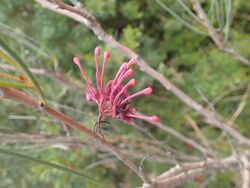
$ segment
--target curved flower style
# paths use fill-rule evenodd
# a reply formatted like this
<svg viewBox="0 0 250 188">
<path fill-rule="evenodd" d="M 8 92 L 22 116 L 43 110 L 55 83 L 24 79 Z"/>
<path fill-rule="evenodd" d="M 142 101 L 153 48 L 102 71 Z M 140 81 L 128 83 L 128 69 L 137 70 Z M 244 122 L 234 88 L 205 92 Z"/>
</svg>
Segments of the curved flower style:
<svg viewBox="0 0 250 188">
<path fill-rule="evenodd" d="M 128 88 L 135 85 L 135 79 L 131 79 L 123 86 L 123 81 L 128 78 L 133 74 L 133 71 L 129 68 L 137 63 L 136 59 L 131 59 L 127 64 L 126 62 L 121 65 L 113 80 L 108 81 L 104 87 L 104 78 L 106 65 L 108 60 L 110 56 L 110 52 L 105 50 L 104 56 L 101 73 L 100 75 L 98 58 L 100 54 L 100 48 L 96 47 L 94 53 L 95 57 L 96 71 L 95 78 L 96 76 L 96 88 L 92 86 L 85 73 L 81 66 L 80 61 L 78 57 L 73 58 L 74 63 L 78 66 L 85 81 L 88 87 L 85 93 L 85 96 L 88 101 L 92 101 L 96 102 L 99 108 L 98 127 L 100 130 L 101 121 L 104 116 L 111 116 L 121 120 L 130 125 L 132 118 L 136 118 L 154 122 L 158 122 L 158 117 L 154 116 L 148 117 L 135 115 L 135 109 L 129 106 L 129 102 L 134 98 L 140 95 L 148 95 L 152 93 L 152 89 L 149 87 L 143 90 L 138 92 L 131 95 L 128 94 Z"/>
</svg>

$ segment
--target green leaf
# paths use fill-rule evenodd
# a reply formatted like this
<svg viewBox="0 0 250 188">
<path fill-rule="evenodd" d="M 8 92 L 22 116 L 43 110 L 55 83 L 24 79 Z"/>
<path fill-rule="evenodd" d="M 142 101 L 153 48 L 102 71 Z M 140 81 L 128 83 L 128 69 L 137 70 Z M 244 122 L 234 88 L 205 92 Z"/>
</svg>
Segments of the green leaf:
<svg viewBox="0 0 250 188">
<path fill-rule="evenodd" d="M 2 81 L 0 79 L 0 87 L 9 88 L 23 89 L 24 88 L 31 88 L 33 87 L 26 84 L 16 83 L 12 82 L 8 82 Z"/>
<path fill-rule="evenodd" d="M 40 44 L 33 39 L 23 34 L 18 30 L 14 29 L 9 26 L 5 24 L 0 22 L 0 33 L 14 39 L 19 42 L 27 46 L 33 50 L 38 52 L 40 54 L 46 57 L 50 57 L 51 56 L 49 52 L 43 48 Z"/>
<path fill-rule="evenodd" d="M 1 50 L 0 51 L 0 57 L 1 57 L 11 65 L 14 67 L 21 73 L 23 72 L 22 68 L 12 59 L 5 53 Z"/>
<path fill-rule="evenodd" d="M 139 28 L 133 27 L 130 25 L 127 26 L 127 27 L 123 29 L 123 34 L 121 40 L 122 43 L 127 46 L 133 49 L 139 48 L 140 44 L 138 41 L 139 39 L 142 35 L 142 33 Z"/>
<path fill-rule="evenodd" d="M 191 30 L 199 34 L 203 35 L 207 35 L 207 33 L 202 30 L 201 30 L 197 27 L 193 25 L 184 19 L 175 12 L 161 1 L 162 0 L 155 0 L 157 4 L 158 3 L 159 4 L 161 8 L 167 12 L 181 23 Z"/>
<path fill-rule="evenodd" d="M 33 75 L 29 70 L 28 68 L 19 56 L 6 45 L 2 39 L 0 39 L 0 48 L 10 57 L 8 58 L 14 60 L 15 63 L 22 68 L 22 73 L 23 73 L 25 77 L 29 78 L 39 95 L 44 103 L 46 104 L 45 100 L 44 95 L 38 83 Z"/>
<path fill-rule="evenodd" d="M 26 155 L 12 151 L 7 150 L 0 148 L 0 153 L 14 157 L 24 159 L 22 160 L 26 160 L 38 163 L 46 166 L 60 170 L 74 174 L 79 176 L 85 179 L 85 180 L 90 182 L 101 187 L 105 187 L 104 186 L 97 183 L 96 182 L 98 181 L 78 171 L 59 165 L 46 161 L 39 159 Z"/>
<path fill-rule="evenodd" d="M 130 19 L 138 19 L 142 18 L 143 14 L 144 13 L 140 11 L 140 2 L 136 1 L 127 1 L 129 2 L 125 2 L 123 6 L 121 8 L 123 15 Z"/>
</svg>

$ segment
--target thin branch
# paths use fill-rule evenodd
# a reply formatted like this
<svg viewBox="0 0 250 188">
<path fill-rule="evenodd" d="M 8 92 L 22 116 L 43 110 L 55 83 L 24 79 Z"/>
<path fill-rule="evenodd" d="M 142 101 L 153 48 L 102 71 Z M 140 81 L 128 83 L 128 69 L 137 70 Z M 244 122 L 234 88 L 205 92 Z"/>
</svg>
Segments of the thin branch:
<svg viewBox="0 0 250 188">
<path fill-rule="evenodd" d="M 218 172 L 226 170 L 235 170 L 238 166 L 238 162 L 235 157 L 227 157 L 229 158 L 219 159 L 211 159 L 209 158 L 203 161 L 191 163 L 186 163 L 179 165 L 177 165 L 174 167 L 165 172 L 154 180 L 155 186 L 157 188 L 171 188 L 176 187 L 187 181 L 187 180 L 195 178 L 197 176 L 208 174 L 212 172 Z"/>
<path fill-rule="evenodd" d="M 155 154 L 153 155 L 148 159 L 150 160 L 154 158 L 158 155 L 158 153 L 164 158 L 165 158 L 169 160 L 169 163 L 176 164 L 176 160 L 181 161 L 197 161 L 201 159 L 201 157 L 199 157 L 191 155 L 188 152 L 187 154 L 183 152 L 177 150 L 172 147 L 165 144 L 164 141 L 161 141 L 154 137 L 154 135 L 152 135 L 150 131 L 149 131 L 144 128 L 140 127 L 137 125 L 133 123 L 132 125 L 137 129 L 141 131 L 145 134 L 145 136 L 148 136 L 150 141 L 155 144 L 154 147 L 156 147 L 161 150 L 161 152 L 152 150 L 148 150 L 149 148 L 149 144 L 147 143 L 145 143 L 147 149 L 146 151 L 147 153 L 151 153 Z M 172 160 L 172 156 L 170 159 L 169 154 L 170 152 L 173 157 L 174 155 L 175 160 Z M 204 155 L 207 155 L 207 153 L 204 153 Z M 184 141 L 183 141 L 184 143 L 186 142 Z M 176 132 L 175 129 L 174 131 Z M 144 137 L 146 138 L 148 137 Z M 192 140 L 191 138 L 190 140 Z M 143 142 L 145 142 L 144 140 Z M 137 148 L 139 148 L 138 146 Z M 166 157 L 167 155 L 167 158 Z"/>
<path fill-rule="evenodd" d="M 210 144 L 209 143 L 207 139 L 202 132 L 196 123 L 190 116 L 186 114 L 184 117 L 185 117 L 185 118 L 188 122 L 195 132 L 197 136 L 201 141 L 203 144 L 204 145 L 211 150 Z"/>
<path fill-rule="evenodd" d="M 249 188 L 250 186 L 250 156 L 246 156 L 242 157 L 243 168 L 242 177 L 242 188 Z"/>
<path fill-rule="evenodd" d="M 14 132 L 6 130 L 0 130 L 0 145 L 21 144 L 32 144 L 37 145 L 41 147 L 47 147 L 54 148 L 58 147 L 66 150 L 75 149 L 82 149 L 83 145 L 87 150 L 105 152 L 110 152 L 101 145 L 88 139 L 82 139 L 76 138 L 72 136 L 52 135 L 40 134 L 28 133 L 18 132 Z M 128 145 L 128 147 L 123 147 L 120 151 L 131 158 L 141 160 L 151 148 L 154 148 L 153 152 L 157 154 L 148 159 L 148 160 L 152 162 L 162 163 L 166 163 L 175 164 L 172 160 L 166 158 L 163 152 L 159 151 L 158 147 L 152 142 L 148 140 L 143 140 L 143 143 L 135 143 L 133 142 Z M 198 157 L 188 156 L 184 156 L 180 154 L 179 157 L 183 160 L 196 161 L 200 159 Z M 123 141 L 121 140 L 112 139 L 111 144 L 115 144 Z M 137 150 L 140 147 L 144 149 L 148 151 L 147 152 Z"/>
<path fill-rule="evenodd" d="M 250 146 L 250 140 L 242 135 L 233 128 L 229 126 L 225 123 L 219 119 L 211 112 L 204 108 L 188 96 L 181 90 L 173 84 L 161 74 L 148 65 L 144 59 L 143 59 L 136 53 L 130 49 L 116 41 L 112 36 L 107 34 L 93 16 L 91 15 L 84 9 L 75 8 L 64 3 L 60 0 L 54 0 L 57 4 L 52 3 L 47 0 L 34 0 L 38 3 L 43 7 L 54 12 L 58 13 L 71 18 L 85 25 L 94 32 L 98 39 L 104 42 L 114 48 L 121 53 L 130 58 L 135 58 L 137 56 L 138 64 L 142 70 L 152 77 L 160 82 L 165 89 L 171 92 L 187 105 L 193 109 L 207 120 L 207 122 L 216 127 L 220 129 L 224 130 L 233 137 L 241 144 Z"/>
<path fill-rule="evenodd" d="M 243 110 L 247 103 L 247 99 L 249 95 L 250 85 L 250 84 L 249 84 L 246 90 L 246 91 L 242 97 L 239 104 L 237 108 L 233 114 L 228 121 L 228 124 L 232 126 L 236 120 Z"/>
<path fill-rule="evenodd" d="M 193 8 L 197 14 L 198 16 L 202 21 L 203 26 L 208 30 L 209 35 L 218 48 L 220 50 L 228 54 L 240 62 L 245 65 L 250 66 L 250 60 L 247 59 L 243 57 L 239 54 L 232 48 L 226 48 L 224 43 L 217 34 L 215 30 L 209 21 L 209 20 L 206 14 L 202 8 L 200 4 L 199 0 L 192 0 L 193 4 Z"/>
<path fill-rule="evenodd" d="M 129 160 L 127 156 L 120 152 L 119 150 L 92 131 L 73 120 L 68 117 L 60 112 L 56 111 L 48 106 L 42 106 L 36 101 L 32 98 L 25 94 L 19 91 L 11 89 L 4 88 L 0 88 L 0 91 L 3 97 L 20 102 L 26 105 L 30 106 L 34 108 L 42 111 L 56 119 L 60 122 L 74 128 L 87 135 L 93 139 L 105 148 L 112 153 L 120 160 L 131 170 L 145 183 L 149 185 L 153 185 L 152 184 L 151 180 L 147 177 L 145 173 L 138 168 L 133 162 Z"/>
<path fill-rule="evenodd" d="M 64 84 L 62 85 L 66 85 L 71 89 L 75 91 L 82 91 L 82 88 L 78 85 L 72 81 L 67 78 L 64 74 L 58 71 L 54 72 L 48 70 L 44 68 L 29 68 L 30 71 L 34 74 L 38 75 L 45 76 L 54 80 L 59 81 L 57 82 Z M 17 69 L 13 67 L 13 66 L 5 64 L 1 64 L 0 67 L 6 70 L 14 71 Z"/>
<path fill-rule="evenodd" d="M 237 146 L 235 140 L 232 139 L 229 135 L 227 131 L 224 130 L 228 127 L 224 127 L 222 130 L 223 135 L 227 138 L 227 140 L 231 148 L 231 150 L 236 157 L 238 157 L 238 155 L 237 150 L 238 152 Z M 203 99 L 207 104 L 208 106 L 214 114 L 214 116 L 220 118 L 217 114 L 217 113 L 212 103 L 208 100 L 206 96 L 204 96 L 202 92 L 199 90 L 198 90 Z M 222 126 L 225 126 L 223 123 Z"/>
<path fill-rule="evenodd" d="M 175 18 L 184 25 L 193 31 L 198 33 L 202 35 L 207 35 L 206 32 L 205 32 L 194 26 L 185 20 L 167 6 L 160 0 L 155 0 L 162 8 L 163 9 L 169 13 L 169 14 Z M 179 1 L 178 1 L 181 5 L 185 7 L 184 9 L 187 10 L 185 5 Z M 190 15 L 193 16 L 193 14 Z M 189 13 L 192 11 L 188 12 Z"/>
<path fill-rule="evenodd" d="M 96 166 L 106 165 L 110 163 L 112 163 L 118 160 L 117 158 L 113 157 L 108 157 L 110 158 L 105 158 L 101 160 L 95 162 L 88 165 L 84 168 L 84 171 L 86 171 L 93 168 L 98 167 Z"/>
<path fill-rule="evenodd" d="M 190 145 L 202 153 L 206 155 L 212 155 L 211 151 L 210 151 L 198 143 L 194 140 L 185 136 L 182 134 L 178 132 L 170 127 L 164 125 L 160 122 L 155 123 L 155 122 L 148 121 L 148 123 L 150 123 L 154 125 L 163 131 L 169 134 L 170 134 L 175 137 L 179 140 L 185 143 Z M 137 112 L 138 115 L 144 115 L 144 114 Z"/>
<path fill-rule="evenodd" d="M 247 80 L 247 82 L 235 87 L 231 88 L 228 88 L 230 89 L 224 91 L 213 99 L 212 100 L 211 102 L 213 106 L 217 105 L 217 103 L 221 102 L 226 96 L 234 92 L 242 91 L 243 90 L 247 89 L 248 85 L 248 84 L 250 81 L 250 80 Z"/>
<path fill-rule="evenodd" d="M 199 23 L 203 23 L 202 22 L 199 17 L 192 12 L 185 4 L 182 0 L 177 0 L 177 1 L 188 14 L 195 20 Z"/>
</svg>

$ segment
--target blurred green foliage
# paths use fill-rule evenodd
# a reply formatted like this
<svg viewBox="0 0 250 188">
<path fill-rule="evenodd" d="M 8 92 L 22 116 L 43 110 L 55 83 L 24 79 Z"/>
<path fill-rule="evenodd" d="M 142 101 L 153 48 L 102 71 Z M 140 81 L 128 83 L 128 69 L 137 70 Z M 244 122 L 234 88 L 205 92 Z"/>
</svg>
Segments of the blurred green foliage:
<svg viewBox="0 0 250 188">
<path fill-rule="evenodd" d="M 113 35 L 118 41 L 136 51 L 154 68 L 163 74 L 195 100 L 208 107 L 200 92 L 211 102 L 219 98 L 214 105 L 216 110 L 227 119 L 231 117 L 248 87 L 250 78 L 250 71 L 235 60 L 219 51 L 207 36 L 198 34 L 191 31 L 163 10 L 155 1 L 149 0 L 144 1 L 128 0 L 118 1 L 82 0 L 84 7 L 94 15 L 108 33 Z M 122 62 L 128 59 L 98 40 L 90 30 L 75 21 L 44 9 L 33 1 L 17 0 L 0 0 L 0 23 L 10 26 L 18 35 L 14 37 L 0 29 L 0 35 L 25 62 L 30 67 L 43 67 L 52 71 L 58 69 L 72 80 L 84 86 L 84 82 L 79 72 L 72 62 L 72 58 L 75 54 L 79 55 L 87 75 L 94 81 L 93 49 L 98 45 L 103 50 L 111 49 L 111 57 L 107 67 L 106 80 L 111 79 Z M 146 114 L 155 114 L 160 116 L 162 122 L 187 136 L 194 138 L 195 134 L 186 121 L 183 115 L 188 114 L 192 116 L 214 147 L 222 156 L 228 154 L 228 147 L 225 139 L 221 139 L 221 135 L 219 131 L 209 126 L 199 117 L 177 98 L 168 92 L 148 75 L 136 70 L 137 85 L 131 93 L 150 85 L 154 90 L 154 95 L 140 98 L 134 102 L 135 107 L 140 111 Z M 86 182 L 79 177 L 71 174 L 22 160 L 15 160 L 0 153 L 1 179 L 0 187 L 14 188 L 19 187 L 57 187 L 95 187 L 90 183 Z M 0 98 L 0 128 L 4 130 L 13 131 L 62 135 L 66 134 L 62 127 L 57 123 L 39 112 L 19 104 Z M 68 87 L 53 80 L 42 76 L 36 76 L 47 100 L 52 101 L 51 105 L 76 120 L 91 128 L 97 117 L 97 111 L 96 106 L 86 102 L 81 93 L 70 90 Z M 102 153 L 94 152 L 84 148 L 67 150 L 45 146 L 17 143 L 4 146 L 19 152 L 84 171 L 87 166 L 103 158 Z M 247 0 L 234 0 L 233 5 L 233 20 L 230 27 L 228 43 L 246 58 L 250 58 L 250 50 L 249 46 L 250 38 L 249 16 L 250 6 Z M 122 183 L 129 182 L 133 185 L 139 186 L 141 182 L 120 162 L 114 162 L 114 165 L 108 164 L 86 170 L 87 174 L 108 187 L 121 187 Z M 108 128 L 107 139 L 111 139 L 115 136 L 123 136 L 132 142 L 138 137 L 142 139 L 144 135 L 137 130 L 118 121 L 110 120 L 111 124 Z M 190 154 L 196 153 L 182 143 L 149 125 L 141 123 L 144 130 L 149 131 L 157 138 L 167 145 Z M 236 128 L 246 136 L 250 136 L 249 126 L 250 120 L 250 98 L 248 97 L 247 104 L 236 121 Z M 235 187 L 231 173 L 214 175 L 208 183 L 208 187 Z M 145 161 L 145 170 L 155 175 L 159 174 L 171 166 L 170 165 Z M 38 49 L 30 47 L 17 40 L 21 35 L 25 35 L 33 39 L 39 45 Z M 183 10 L 178 4 L 170 0 L 164 0 L 163 2 L 179 15 L 184 15 Z M 10 115 L 34 116 L 36 121 L 12 119 Z M 84 140 L 88 138 L 76 131 L 70 130 L 70 134 Z M 182 187 L 198 187 L 200 183 L 197 180 Z M 73 112 L 57 105 L 57 104 L 73 107 Z M 45 55 L 38 51 L 42 49 L 46 51 Z M 57 58 L 58 64 L 54 62 L 51 58 Z M 204 3 L 205 9 L 208 9 L 209 4 Z M 7 71 L 0 68 L 1 73 Z M 7 63 L 0 59 L 1 64 Z"/>
</svg>

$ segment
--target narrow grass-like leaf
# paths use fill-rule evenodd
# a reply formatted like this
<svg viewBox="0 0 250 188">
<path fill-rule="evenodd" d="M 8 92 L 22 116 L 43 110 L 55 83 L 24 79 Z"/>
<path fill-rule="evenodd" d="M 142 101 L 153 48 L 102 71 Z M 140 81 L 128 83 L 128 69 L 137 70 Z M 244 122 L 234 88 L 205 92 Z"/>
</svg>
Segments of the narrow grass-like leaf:
<svg viewBox="0 0 250 188">
<path fill-rule="evenodd" d="M 224 29 L 224 34 L 225 34 L 224 38 L 224 42 L 227 42 L 229 34 L 230 27 L 231 21 L 232 8 L 232 4 L 231 0 L 225 0 L 225 17 L 226 21 L 223 31 Z"/>
<path fill-rule="evenodd" d="M 163 10 L 167 11 L 169 14 L 175 18 L 181 23 L 193 31 L 199 34 L 203 35 L 207 35 L 207 33 L 203 31 L 189 23 L 177 14 L 167 6 L 160 0 L 155 0 L 160 6 Z"/>
<path fill-rule="evenodd" d="M 10 74 L 6 73 L 0 73 L 0 78 L 5 78 L 10 80 L 21 81 L 20 77 L 18 76 L 14 76 Z"/>
<path fill-rule="evenodd" d="M 214 23 L 216 23 L 217 19 L 218 11 L 218 4 L 217 0 L 211 0 L 211 4 L 210 6 L 207 14 L 211 24 L 213 25 L 215 30 L 218 31 L 218 28 L 215 28 Z"/>
<path fill-rule="evenodd" d="M 33 50 L 46 57 L 48 57 L 50 56 L 49 52 L 44 49 L 40 44 L 33 39 L 21 33 L 16 30 L 5 24 L 0 22 L 0 33 L 14 39 L 19 42 L 27 46 Z"/>
<path fill-rule="evenodd" d="M 31 84 L 30 80 L 27 79 L 22 76 L 16 76 L 6 73 L 0 73 L 0 78 L 8 79 L 9 80 L 18 81 L 20 85 L 20 81 L 23 85 L 24 83 L 27 87 L 28 88 L 34 88 L 32 82 Z"/>
<path fill-rule="evenodd" d="M 1 57 L 7 62 L 18 70 L 19 72 L 24 74 L 22 68 L 12 59 L 5 53 L 0 49 L 0 57 Z"/>
<path fill-rule="evenodd" d="M 0 153 L 14 157 L 29 161 L 38 163 L 46 166 L 60 170 L 74 174 L 79 176 L 83 178 L 87 181 L 92 183 L 100 187 L 104 187 L 105 186 L 98 184 L 96 180 L 78 171 L 64 167 L 65 166 L 57 165 L 57 164 L 46 161 L 36 158 L 26 155 L 16 152 L 7 150 L 2 148 L 0 148 Z"/>
<path fill-rule="evenodd" d="M 34 87 L 38 93 L 42 100 L 42 102 L 46 104 L 43 93 L 38 83 L 31 72 L 29 70 L 25 64 L 19 56 L 6 45 L 2 39 L 0 39 L 0 47 L 5 53 L 21 67 L 23 71 L 25 77 L 29 78 L 29 79 L 32 83 Z"/>
<path fill-rule="evenodd" d="M 195 20 L 199 23 L 202 24 L 202 22 L 199 17 L 194 14 L 185 4 L 185 2 L 184 4 L 182 0 L 177 0 L 177 1 L 188 14 Z"/>
<path fill-rule="evenodd" d="M 11 82 L 3 81 L 0 80 L 0 87 L 9 88 L 23 89 L 24 88 L 32 88 L 32 86 L 26 84 L 18 83 Z"/>
</svg>

